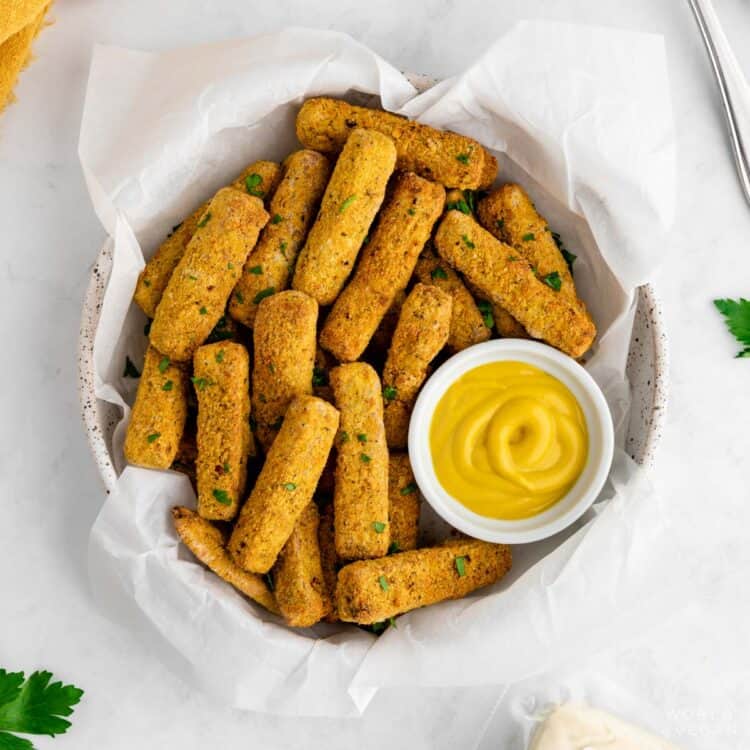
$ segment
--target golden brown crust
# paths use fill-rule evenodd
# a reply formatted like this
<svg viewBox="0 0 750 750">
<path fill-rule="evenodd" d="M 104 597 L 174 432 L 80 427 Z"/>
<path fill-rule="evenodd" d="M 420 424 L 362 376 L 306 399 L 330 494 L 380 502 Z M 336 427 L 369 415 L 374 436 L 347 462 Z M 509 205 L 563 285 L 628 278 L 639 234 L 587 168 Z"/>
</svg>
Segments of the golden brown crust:
<svg viewBox="0 0 750 750">
<path fill-rule="evenodd" d="M 496 180 L 498 172 L 498 163 L 496 158 L 484 148 L 484 159 L 481 180 L 479 187 L 480 190 L 486 190 L 490 188 Z"/>
<path fill-rule="evenodd" d="M 343 362 L 350 362 L 360 358 L 381 321 L 398 293 L 406 287 L 420 253 L 442 211 L 445 193 L 442 186 L 423 179 L 412 173 L 402 173 L 396 178 L 370 239 L 363 249 L 354 276 L 336 300 L 320 335 L 320 345 Z"/>
<path fill-rule="evenodd" d="M 336 405 L 340 412 L 340 430 L 336 441 L 337 455 L 335 475 L 334 508 L 336 554 L 341 559 L 360 559 L 383 556 L 387 553 L 390 541 L 388 518 L 388 453 L 383 422 L 383 405 L 380 380 L 374 369 L 366 363 L 356 362 L 334 368 L 329 375 Z"/>
<path fill-rule="evenodd" d="M 254 361 L 252 377 L 252 407 L 256 425 L 256 434 L 264 450 L 268 451 L 278 432 L 289 404 L 296 395 L 312 393 L 313 368 L 315 359 L 318 306 L 314 299 L 300 292 L 288 290 L 264 299 L 259 307 L 253 334 L 254 342 Z"/>
<path fill-rule="evenodd" d="M 322 97 L 306 100 L 298 114 L 296 124 L 298 138 L 306 147 L 330 153 L 339 151 L 354 128 L 366 128 L 378 131 L 393 139 L 398 155 L 398 168 L 415 173 L 449 187 L 476 189 L 486 181 L 493 168 L 491 157 L 478 142 L 466 136 L 448 131 L 442 131 L 385 111 L 355 106 L 340 100 Z M 490 164 L 485 168 L 485 156 L 490 157 Z"/>
<path fill-rule="evenodd" d="M 591 345 L 596 333 L 595 327 L 583 304 L 554 290 L 537 277 L 529 264 L 515 248 L 502 243 L 480 226 L 470 217 L 458 211 L 449 211 L 439 225 L 435 237 L 435 245 L 440 256 L 458 270 L 494 304 L 500 305 L 516 318 L 533 337 L 541 339 L 574 357 L 581 356 Z"/>
<path fill-rule="evenodd" d="M 296 289 L 310 295 L 322 305 L 329 305 L 334 301 L 352 270 L 358 254 L 372 222 L 383 201 L 386 185 L 395 165 L 395 147 L 389 138 L 373 130 L 356 129 L 351 134 L 338 159 L 322 200 L 318 216 L 299 255 L 292 286 Z"/>
<path fill-rule="evenodd" d="M 305 508 L 295 524 L 293 532 L 285 544 L 273 569 L 273 577 L 276 600 L 281 613 L 288 625 L 295 627 L 310 627 L 329 614 L 332 609 L 332 602 L 323 575 L 318 537 L 319 516 L 317 506 L 311 501 Z"/>
<path fill-rule="evenodd" d="M 274 614 L 280 614 L 274 595 L 268 588 L 262 577 L 245 571 L 234 562 L 225 548 L 221 531 L 190 509 L 180 506 L 172 508 L 172 516 L 175 528 L 183 542 L 198 560 L 242 593 L 258 603 Z"/>
<path fill-rule="evenodd" d="M 269 219 L 261 200 L 231 188 L 224 188 L 212 199 L 193 236 L 169 281 L 160 302 L 150 329 L 150 341 L 165 354 L 177 361 L 188 361 L 197 349 L 206 339 L 225 312 L 226 304 L 248 254 L 256 242 L 260 231 Z"/>
<path fill-rule="evenodd" d="M 187 414 L 188 375 L 184 367 L 172 362 L 150 345 L 145 354 L 144 364 L 124 443 L 125 458 L 131 464 L 159 469 L 168 469 L 176 457 L 183 433 Z"/>
<path fill-rule="evenodd" d="M 420 388 L 427 374 L 427 369 L 431 361 L 445 345 L 449 334 L 452 308 L 452 297 L 436 287 L 418 283 L 404 302 L 383 372 L 383 382 L 385 402 L 384 419 L 388 445 L 391 449 L 402 449 L 406 447 L 411 410 Z"/>
<path fill-rule="evenodd" d="M 342 621 L 371 624 L 414 609 L 450 599 L 460 598 L 480 587 L 494 583 L 504 576 L 511 567 L 511 552 L 509 547 L 470 539 L 462 539 L 447 545 L 404 552 L 379 559 L 354 562 L 339 570 L 335 602 L 338 615 Z"/>
<path fill-rule="evenodd" d="M 247 571 L 265 573 L 272 567 L 280 551 L 291 534 L 298 517 L 312 498 L 332 445 L 339 424 L 339 414 L 333 406 L 312 396 L 298 396 L 289 405 L 281 428 L 272 446 L 248 499 L 242 508 L 228 545 L 229 550 L 236 562 Z"/>
<path fill-rule="evenodd" d="M 198 402 L 197 441 L 198 450 L 196 465 L 198 496 L 198 513 L 204 518 L 212 520 L 232 520 L 237 514 L 247 475 L 247 463 L 251 439 L 250 429 L 249 360 L 247 351 L 240 343 L 220 342 L 199 347 L 194 356 L 194 384 Z"/>
<path fill-rule="evenodd" d="M 339 562 L 335 548 L 334 513 L 333 503 L 327 503 L 320 512 L 320 521 L 318 529 L 318 537 L 323 577 L 331 603 L 334 597 L 337 577 L 337 571 Z M 333 606 L 324 619 L 329 622 L 336 622 L 337 618 Z"/>
<path fill-rule="evenodd" d="M 139 275 L 134 295 L 134 300 L 149 318 L 153 318 L 164 291 L 189 242 L 196 230 L 198 224 L 208 208 L 208 202 L 205 202 L 173 229 L 164 241 L 158 248 Z M 249 165 L 229 187 L 245 191 L 245 177 L 256 173 L 262 180 L 255 189 L 256 193 L 262 192 L 266 200 L 272 195 L 280 175 L 280 167 L 276 162 L 260 161 Z"/>
<path fill-rule="evenodd" d="M 408 455 L 404 453 L 392 453 L 389 459 L 389 475 L 388 479 L 389 493 L 389 513 L 391 532 L 391 549 L 397 552 L 411 550 L 417 548 L 419 529 L 419 520 L 421 499 L 415 482 Z"/>
<path fill-rule="evenodd" d="M 484 323 L 483 317 L 472 295 L 459 277 L 449 265 L 435 256 L 431 250 L 425 250 L 416 265 L 416 277 L 424 284 L 433 285 L 451 295 L 453 302 L 450 329 L 447 345 L 451 351 L 457 352 L 475 344 L 488 340 L 491 334 L 490 330 Z"/>
<path fill-rule="evenodd" d="M 230 300 L 228 309 L 231 317 L 252 328 L 260 300 L 271 290 L 281 292 L 289 286 L 291 273 L 326 186 L 330 173 L 330 163 L 326 157 L 314 151 L 302 150 L 293 153 L 284 161 L 283 176 L 269 205 L 271 219 L 264 229 L 256 246 L 249 255 Z"/>
</svg>

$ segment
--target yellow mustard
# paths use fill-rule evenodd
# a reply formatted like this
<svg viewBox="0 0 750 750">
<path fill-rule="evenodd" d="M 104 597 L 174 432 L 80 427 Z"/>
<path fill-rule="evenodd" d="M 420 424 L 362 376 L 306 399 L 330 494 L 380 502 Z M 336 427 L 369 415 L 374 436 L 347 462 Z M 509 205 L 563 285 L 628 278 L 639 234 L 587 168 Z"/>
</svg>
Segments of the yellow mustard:
<svg viewBox="0 0 750 750">
<path fill-rule="evenodd" d="M 430 427 L 430 448 L 437 478 L 448 493 L 472 511 L 484 516 L 508 520 L 525 518 L 541 513 L 562 498 L 578 479 L 585 465 L 588 452 L 588 436 L 585 419 L 579 404 L 569 389 L 558 380 L 535 366 L 515 361 L 502 361 L 479 366 L 467 372 L 450 386 L 437 404 Z"/>
</svg>

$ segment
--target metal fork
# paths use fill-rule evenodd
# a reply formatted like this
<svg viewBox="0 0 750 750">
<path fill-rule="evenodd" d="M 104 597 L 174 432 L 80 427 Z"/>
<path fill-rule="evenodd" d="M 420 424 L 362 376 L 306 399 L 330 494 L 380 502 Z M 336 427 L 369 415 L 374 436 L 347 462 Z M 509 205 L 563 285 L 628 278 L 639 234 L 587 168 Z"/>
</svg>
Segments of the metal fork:
<svg viewBox="0 0 750 750">
<path fill-rule="evenodd" d="M 750 92 L 710 0 L 688 0 L 701 34 L 717 81 L 725 111 L 731 144 L 740 181 L 746 199 L 750 204 Z"/>
</svg>

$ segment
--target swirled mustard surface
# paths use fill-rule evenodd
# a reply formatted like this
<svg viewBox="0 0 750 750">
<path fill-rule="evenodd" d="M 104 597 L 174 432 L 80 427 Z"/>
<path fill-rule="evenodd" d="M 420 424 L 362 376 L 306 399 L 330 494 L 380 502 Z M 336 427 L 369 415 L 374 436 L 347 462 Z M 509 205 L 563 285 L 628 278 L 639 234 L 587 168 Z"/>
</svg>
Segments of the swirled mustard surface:
<svg viewBox="0 0 750 750">
<path fill-rule="evenodd" d="M 430 427 L 430 445 L 434 468 L 438 479 L 446 491 L 469 509 L 483 516 L 510 520 L 530 517 L 544 511 L 563 497 L 579 477 L 586 463 L 588 452 L 588 435 L 584 416 L 576 399 L 569 389 L 558 380 L 535 366 L 515 361 L 502 361 L 479 366 L 467 372 L 450 386 L 437 404 Z"/>
</svg>

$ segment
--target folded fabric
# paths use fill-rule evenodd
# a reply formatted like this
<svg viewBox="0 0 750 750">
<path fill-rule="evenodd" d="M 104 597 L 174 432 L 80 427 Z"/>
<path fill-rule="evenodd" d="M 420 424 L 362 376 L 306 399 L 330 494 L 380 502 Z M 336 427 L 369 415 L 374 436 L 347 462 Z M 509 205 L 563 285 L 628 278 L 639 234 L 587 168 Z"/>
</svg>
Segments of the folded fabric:
<svg viewBox="0 0 750 750">
<path fill-rule="evenodd" d="M 0 0 L 0 112 L 13 98 L 12 90 L 19 73 L 30 59 L 32 42 L 41 28 L 50 4 L 49 0 Z"/>
</svg>

